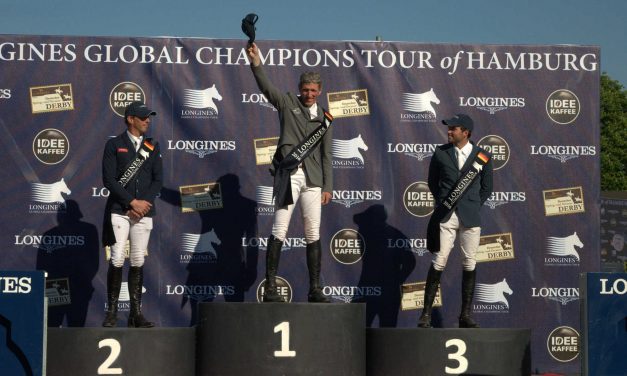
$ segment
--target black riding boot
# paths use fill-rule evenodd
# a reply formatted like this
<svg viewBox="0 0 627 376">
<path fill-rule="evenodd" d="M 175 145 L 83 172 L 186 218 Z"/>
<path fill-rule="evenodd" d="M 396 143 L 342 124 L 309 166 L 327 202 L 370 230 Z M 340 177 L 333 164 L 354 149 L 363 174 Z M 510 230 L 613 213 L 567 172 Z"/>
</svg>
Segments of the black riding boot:
<svg viewBox="0 0 627 376">
<path fill-rule="evenodd" d="M 141 302 L 143 282 L 143 267 L 135 267 L 131 266 L 129 271 L 128 280 L 128 284 L 130 299 L 130 311 L 128 321 L 128 327 L 143 328 L 150 328 L 154 326 L 154 323 L 146 320 L 141 312 Z"/>
<path fill-rule="evenodd" d="M 432 263 L 427 276 L 425 288 L 424 297 L 424 305 L 423 310 L 418 323 L 418 327 L 423 328 L 431 328 L 431 317 L 432 307 L 439 285 L 442 272 L 435 269 Z"/>
<path fill-rule="evenodd" d="M 310 282 L 310 287 L 308 295 L 308 302 L 325 303 L 330 303 L 329 298 L 324 295 L 321 288 L 320 283 L 321 259 L 321 246 L 320 239 L 312 243 L 306 245 L 307 254 L 307 264 L 309 272 Z"/>
<path fill-rule="evenodd" d="M 268 239 L 266 259 L 266 280 L 264 285 L 263 302 L 285 302 L 284 298 L 278 294 L 276 282 L 276 277 L 280 258 L 281 250 L 283 242 L 272 235 Z"/>
<path fill-rule="evenodd" d="M 117 315 L 119 295 L 122 279 L 123 267 L 116 267 L 112 264 L 109 264 L 107 275 L 107 309 L 105 318 L 102 324 L 103 327 L 115 327 L 117 324 Z"/>
<path fill-rule="evenodd" d="M 476 276 L 476 270 L 470 271 L 463 270 L 462 287 L 462 304 L 461 313 L 459 319 L 459 328 L 478 328 L 479 326 L 471 317 L 471 306 L 474 293 L 475 284 Z"/>
</svg>

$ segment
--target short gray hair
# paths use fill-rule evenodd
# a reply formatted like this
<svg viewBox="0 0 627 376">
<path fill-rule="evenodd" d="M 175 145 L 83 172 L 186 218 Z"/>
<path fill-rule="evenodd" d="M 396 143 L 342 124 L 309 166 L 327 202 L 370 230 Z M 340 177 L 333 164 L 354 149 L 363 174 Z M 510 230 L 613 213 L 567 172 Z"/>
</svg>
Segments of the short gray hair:
<svg viewBox="0 0 627 376">
<path fill-rule="evenodd" d="M 301 74 L 299 82 L 299 88 L 303 86 L 301 85 L 308 84 L 318 84 L 321 88 L 322 86 L 322 82 L 320 74 L 316 72 L 305 72 Z"/>
</svg>

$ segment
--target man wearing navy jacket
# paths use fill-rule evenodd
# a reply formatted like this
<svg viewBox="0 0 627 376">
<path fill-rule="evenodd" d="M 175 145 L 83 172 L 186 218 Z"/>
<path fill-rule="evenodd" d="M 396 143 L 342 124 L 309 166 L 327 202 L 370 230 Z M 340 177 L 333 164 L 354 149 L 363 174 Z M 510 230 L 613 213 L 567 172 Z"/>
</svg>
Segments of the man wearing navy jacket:
<svg viewBox="0 0 627 376">
<path fill-rule="evenodd" d="M 431 327 L 431 313 L 433 301 L 436 295 L 441 276 L 457 235 L 463 255 L 462 306 L 459 321 L 459 328 L 475 328 L 479 325 L 471 318 L 470 314 L 476 276 L 476 252 L 479 246 L 481 227 L 480 208 L 492 193 L 492 163 L 487 152 L 469 141 L 475 124 L 466 114 L 458 114 L 452 118 L 442 121 L 448 128 L 448 144 L 439 146 L 434 153 L 429 167 L 428 186 L 436 201 L 436 211 L 446 200 L 456 196 L 454 188 L 463 176 L 468 177 L 467 173 L 479 158 L 485 165 L 479 168 L 472 181 L 461 198 L 456 199 L 454 207 L 439 220 L 439 249 L 430 249 L 434 254 L 428 274 L 425 288 L 424 307 L 418 326 L 425 328 Z"/>
<path fill-rule="evenodd" d="M 128 326 L 146 328 L 155 326 L 152 322 L 146 320 L 141 312 L 141 303 L 144 257 L 153 225 L 152 218 L 155 214 L 154 200 L 162 188 L 162 161 L 158 144 L 145 136 L 150 123 L 150 117 L 157 114 L 141 102 L 131 102 L 125 111 L 126 132 L 106 142 L 102 163 L 103 184 L 110 192 L 106 205 L 103 232 L 103 244 L 111 247 L 111 257 L 107 277 L 107 313 L 102 325 L 106 327 L 115 327 L 117 323 L 117 305 L 121 285 L 126 243 L 130 241 L 128 285 L 131 303 Z"/>
</svg>

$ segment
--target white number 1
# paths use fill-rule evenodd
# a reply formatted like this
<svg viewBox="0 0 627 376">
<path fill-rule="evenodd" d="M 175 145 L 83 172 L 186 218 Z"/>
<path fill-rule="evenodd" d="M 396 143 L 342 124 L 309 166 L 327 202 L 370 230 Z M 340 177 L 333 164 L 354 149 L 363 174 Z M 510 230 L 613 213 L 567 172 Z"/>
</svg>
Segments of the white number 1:
<svg viewBox="0 0 627 376">
<path fill-rule="evenodd" d="M 281 347 L 280 351 L 274 351 L 274 357 L 296 357 L 296 352 L 292 350 L 289 350 L 290 330 L 289 322 L 285 321 L 274 327 L 274 333 L 281 332 Z"/>
</svg>

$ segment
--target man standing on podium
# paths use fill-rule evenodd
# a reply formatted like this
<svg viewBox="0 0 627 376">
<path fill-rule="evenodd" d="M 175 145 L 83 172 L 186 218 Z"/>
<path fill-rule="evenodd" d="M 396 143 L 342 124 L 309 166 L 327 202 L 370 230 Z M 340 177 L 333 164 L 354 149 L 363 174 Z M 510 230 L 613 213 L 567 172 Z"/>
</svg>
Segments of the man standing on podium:
<svg viewBox="0 0 627 376">
<path fill-rule="evenodd" d="M 300 204 L 305 230 L 307 261 L 310 284 L 308 295 L 308 302 L 328 303 L 329 299 L 323 293 L 320 284 L 321 255 L 320 230 L 321 206 L 330 203 L 332 196 L 332 156 L 331 152 L 332 136 L 330 128 L 332 117 L 317 104 L 317 98 L 321 93 L 322 85 L 320 75 L 314 72 L 306 72 L 301 75 L 298 87 L 300 95 L 282 92 L 273 85 L 263 72 L 259 51 L 255 42 L 248 42 L 247 51 L 252 71 L 258 86 L 271 104 L 277 109 L 280 122 L 280 135 L 271 170 L 274 177 L 273 194 L 275 201 L 275 212 L 271 236 L 268 240 L 266 260 L 266 278 L 263 297 L 263 302 L 284 302 L 277 290 L 276 277 L 282 245 L 287 233 L 290 220 L 296 203 Z"/>
<path fill-rule="evenodd" d="M 117 307 L 121 285 L 127 240 L 130 242 L 128 284 L 131 305 L 128 321 L 128 327 L 146 328 L 153 327 L 153 323 L 145 319 L 141 312 L 141 301 L 143 282 L 143 271 L 144 259 L 153 225 L 152 218 L 155 214 L 154 200 L 162 188 L 162 161 L 158 144 L 145 136 L 150 123 L 150 117 L 157 115 L 143 103 L 136 100 L 127 106 L 124 117 L 127 129 L 124 133 L 106 142 L 102 163 L 103 184 L 110 192 L 106 205 L 102 239 L 105 246 L 111 246 L 111 255 L 107 278 L 107 313 L 102 327 L 115 327 L 117 323 Z"/>
<path fill-rule="evenodd" d="M 459 243 L 463 254 L 462 299 L 461 313 L 459 319 L 459 328 L 476 328 L 480 326 L 471 318 L 471 306 L 474 293 L 476 274 L 476 253 L 479 245 L 481 228 L 480 213 L 481 207 L 491 194 L 493 186 L 492 173 L 492 162 L 488 153 L 472 143 L 470 139 L 474 126 L 472 119 L 466 114 L 457 114 L 453 118 L 441 121 L 448 126 L 448 143 L 437 148 L 430 162 L 428 180 L 428 186 L 435 199 L 436 207 L 430 220 L 427 237 L 428 249 L 434 254 L 425 285 L 424 307 L 417 326 L 424 328 L 431 328 L 431 317 L 432 305 L 438 289 L 441 275 L 445 267 L 457 235 L 460 239 Z"/>
</svg>

